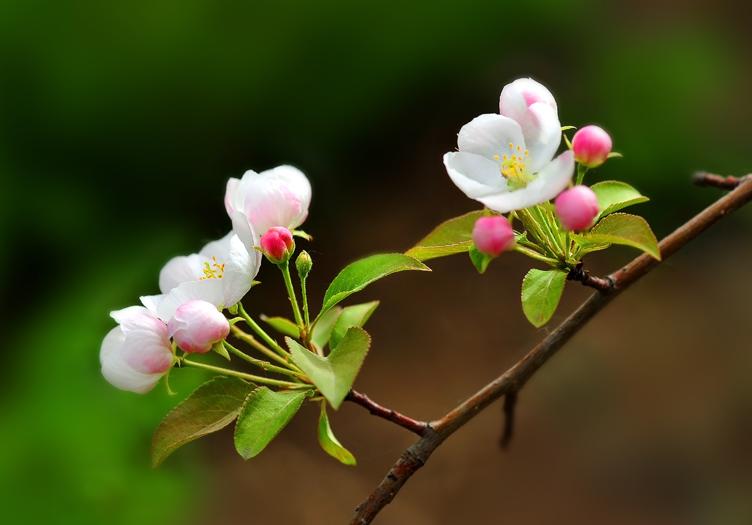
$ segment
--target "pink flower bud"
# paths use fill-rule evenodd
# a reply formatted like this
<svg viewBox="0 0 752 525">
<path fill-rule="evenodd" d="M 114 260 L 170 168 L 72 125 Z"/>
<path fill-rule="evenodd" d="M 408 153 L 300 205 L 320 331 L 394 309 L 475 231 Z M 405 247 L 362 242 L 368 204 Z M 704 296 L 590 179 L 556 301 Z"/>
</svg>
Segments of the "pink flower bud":
<svg viewBox="0 0 752 525">
<path fill-rule="evenodd" d="M 207 353 L 214 344 L 226 338 L 230 329 L 228 321 L 220 311 L 211 303 L 201 300 L 191 300 L 177 308 L 174 315 L 168 323 L 168 333 L 182 350 L 191 353 Z"/>
<path fill-rule="evenodd" d="M 477 249 L 482 253 L 495 257 L 514 245 L 514 234 L 512 226 L 508 219 L 503 216 L 493 216 L 489 217 L 482 217 L 477 220 L 474 226 L 472 234 L 473 241 Z"/>
<path fill-rule="evenodd" d="M 294 251 L 295 245 L 291 232 L 286 227 L 272 227 L 261 237 L 260 242 L 261 247 L 264 253 L 270 261 L 276 264 L 282 263 L 288 260 Z"/>
<path fill-rule="evenodd" d="M 563 192 L 555 199 L 555 205 L 557 214 L 564 228 L 571 231 L 580 231 L 588 228 L 592 225 L 593 219 L 599 214 L 599 207 L 596 195 L 591 189 L 583 185 L 578 185 Z"/>
<path fill-rule="evenodd" d="M 612 140 L 608 133 L 600 127 L 593 125 L 589 125 L 582 128 L 575 133 L 572 142 L 572 148 L 574 152 L 576 160 L 580 163 L 589 168 L 597 167 L 606 161 L 612 148 Z"/>
</svg>

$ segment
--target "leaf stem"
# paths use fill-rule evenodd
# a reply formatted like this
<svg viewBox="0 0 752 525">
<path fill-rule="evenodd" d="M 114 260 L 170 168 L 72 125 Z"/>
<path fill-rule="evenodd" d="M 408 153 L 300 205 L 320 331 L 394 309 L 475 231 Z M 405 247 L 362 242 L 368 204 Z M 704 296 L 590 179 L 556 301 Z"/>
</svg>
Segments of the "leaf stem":
<svg viewBox="0 0 752 525">
<path fill-rule="evenodd" d="M 297 383 L 269 378 L 241 372 L 194 361 L 190 361 L 184 358 L 180 362 L 185 365 L 210 371 L 224 375 L 236 377 L 255 383 L 263 384 L 291 389 L 307 389 L 312 387 L 307 384 Z"/>
</svg>

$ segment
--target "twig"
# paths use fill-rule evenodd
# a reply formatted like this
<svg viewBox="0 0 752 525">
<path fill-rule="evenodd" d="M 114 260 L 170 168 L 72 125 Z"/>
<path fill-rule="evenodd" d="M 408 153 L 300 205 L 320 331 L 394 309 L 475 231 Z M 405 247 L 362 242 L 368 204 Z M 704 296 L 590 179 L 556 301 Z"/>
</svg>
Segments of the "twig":
<svg viewBox="0 0 752 525">
<path fill-rule="evenodd" d="M 405 451 L 370 495 L 357 508 L 351 524 L 364 525 L 371 523 L 382 508 L 392 501 L 406 481 L 423 466 L 435 449 L 447 438 L 497 399 L 511 392 L 518 392 L 540 367 L 545 363 L 593 317 L 615 297 L 654 268 L 659 262 L 649 255 L 644 253 L 608 277 L 614 281 L 610 290 L 593 294 L 562 323 L 518 362 L 501 375 L 438 420 L 431 422 L 422 437 Z M 687 222 L 661 241 L 659 247 L 664 261 L 720 219 L 752 200 L 752 177 L 740 181 L 736 188 Z"/>
<path fill-rule="evenodd" d="M 355 390 L 351 390 L 346 399 L 367 409 L 372 415 L 383 418 L 400 426 L 422 437 L 428 428 L 428 422 L 419 421 L 378 404 L 372 400 L 366 395 Z"/>
<path fill-rule="evenodd" d="M 504 425 L 502 435 L 500 441 L 500 445 L 502 449 L 508 449 L 514 434 L 515 411 L 518 395 L 517 391 L 510 391 L 505 395 L 503 405 Z"/>
<path fill-rule="evenodd" d="M 698 171 L 693 176 L 693 182 L 699 186 L 703 186 L 714 187 L 729 190 L 736 188 L 743 180 L 750 177 L 750 174 L 744 177 L 722 176 L 701 171 Z"/>
<path fill-rule="evenodd" d="M 604 278 L 591 275 L 589 271 L 585 270 L 581 261 L 575 268 L 571 269 L 567 277 L 568 280 L 577 281 L 586 286 L 588 286 L 603 292 L 609 292 L 614 285 L 614 282 L 608 277 Z"/>
</svg>

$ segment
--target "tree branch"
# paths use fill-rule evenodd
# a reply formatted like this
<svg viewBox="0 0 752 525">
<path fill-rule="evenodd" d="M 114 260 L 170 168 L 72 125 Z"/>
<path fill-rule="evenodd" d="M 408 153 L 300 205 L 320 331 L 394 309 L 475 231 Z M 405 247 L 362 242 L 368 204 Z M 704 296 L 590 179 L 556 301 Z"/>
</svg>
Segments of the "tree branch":
<svg viewBox="0 0 752 525">
<path fill-rule="evenodd" d="M 594 293 L 564 321 L 526 355 L 509 369 L 441 418 L 429 424 L 422 437 L 405 451 L 370 495 L 356 509 L 351 525 L 365 525 L 370 523 L 384 506 L 391 502 L 407 480 L 423 466 L 433 452 L 447 438 L 497 399 L 511 392 L 518 392 L 537 371 L 595 315 L 613 299 L 660 263 L 647 254 L 642 254 L 609 276 L 613 283 L 610 289 Z M 687 222 L 660 242 L 660 250 L 664 261 L 719 220 L 752 200 L 752 178 L 746 177 L 739 180 L 736 188 Z"/>
<path fill-rule="evenodd" d="M 366 408 L 372 415 L 383 418 L 400 426 L 420 436 L 424 435 L 429 426 L 427 422 L 419 421 L 376 403 L 365 394 L 351 390 L 345 399 Z"/>
<path fill-rule="evenodd" d="M 729 190 L 736 188 L 744 179 L 750 178 L 750 174 L 744 177 L 722 176 L 701 171 L 698 171 L 693 176 L 693 181 L 696 185 L 701 186 L 714 187 Z"/>
</svg>

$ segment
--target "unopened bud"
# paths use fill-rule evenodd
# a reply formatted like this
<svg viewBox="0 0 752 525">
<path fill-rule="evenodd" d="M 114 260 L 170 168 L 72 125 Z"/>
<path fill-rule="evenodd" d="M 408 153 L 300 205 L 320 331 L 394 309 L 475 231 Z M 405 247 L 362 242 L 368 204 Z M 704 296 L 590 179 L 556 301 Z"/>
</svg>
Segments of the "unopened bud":
<svg viewBox="0 0 752 525">
<path fill-rule="evenodd" d="M 570 231 L 581 231 L 588 228 L 592 225 L 593 219 L 599 214 L 599 207 L 596 195 L 588 186 L 580 185 L 571 188 L 563 192 L 556 198 L 555 203 L 556 212 L 564 228 Z"/>
<path fill-rule="evenodd" d="M 572 142 L 572 147 L 577 161 L 588 168 L 593 168 L 605 163 L 612 148 L 612 140 L 608 133 L 600 127 L 593 125 L 589 125 L 582 128 L 575 133 Z"/>
<path fill-rule="evenodd" d="M 311 257 L 307 251 L 303 250 L 298 256 L 295 263 L 298 274 L 301 280 L 306 279 L 312 268 L 313 263 Z"/>
<path fill-rule="evenodd" d="M 263 252 L 270 261 L 275 264 L 279 264 L 288 261 L 295 249 L 295 245 L 292 234 L 287 228 L 281 227 L 272 227 L 261 237 L 260 242 L 261 248 Z"/>
<path fill-rule="evenodd" d="M 473 241 L 478 251 L 487 255 L 495 257 L 499 255 L 504 251 L 509 249 L 514 245 L 515 235 L 511 224 L 507 218 L 503 216 L 492 216 L 490 217 L 482 217 L 477 220 L 474 226 L 472 234 Z"/>
<path fill-rule="evenodd" d="M 230 331 L 229 322 L 221 312 L 211 303 L 201 300 L 191 300 L 177 308 L 173 317 L 168 324 L 168 331 L 170 336 L 181 349 L 190 353 L 207 353 L 214 344 L 226 338 Z"/>
</svg>

